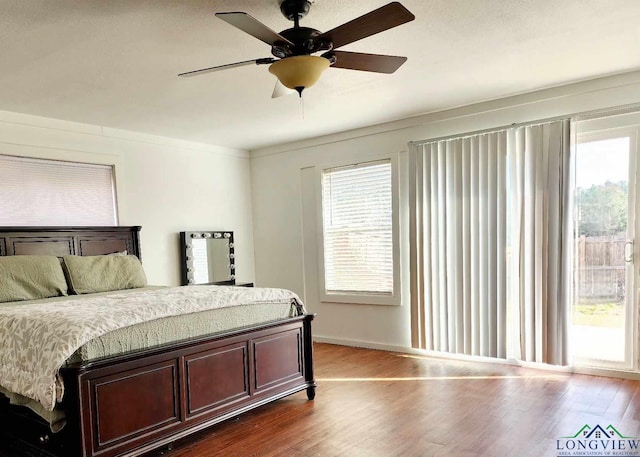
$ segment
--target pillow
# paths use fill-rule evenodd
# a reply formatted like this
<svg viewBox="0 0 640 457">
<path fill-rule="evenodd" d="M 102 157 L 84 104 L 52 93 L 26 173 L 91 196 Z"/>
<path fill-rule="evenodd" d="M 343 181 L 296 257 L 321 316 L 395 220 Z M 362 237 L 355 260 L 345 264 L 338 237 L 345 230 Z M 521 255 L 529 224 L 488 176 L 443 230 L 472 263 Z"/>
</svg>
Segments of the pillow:
<svg viewBox="0 0 640 457">
<path fill-rule="evenodd" d="M 107 254 L 105 255 L 118 256 L 124 256 L 128 255 L 128 251 L 126 250 L 119 252 L 115 252 Z"/>
<path fill-rule="evenodd" d="M 57 256 L 31 255 L 17 255 L 15 256 L 0 256 L 0 302 L 7 302 L 47 298 L 56 296 L 67 295 L 67 285 L 63 271 Z"/>
<path fill-rule="evenodd" d="M 104 255 L 102 256 L 64 256 L 63 261 L 70 290 L 76 294 L 83 294 L 135 288 L 147 286 L 147 280 L 141 263 L 137 257 L 132 255 Z"/>
</svg>

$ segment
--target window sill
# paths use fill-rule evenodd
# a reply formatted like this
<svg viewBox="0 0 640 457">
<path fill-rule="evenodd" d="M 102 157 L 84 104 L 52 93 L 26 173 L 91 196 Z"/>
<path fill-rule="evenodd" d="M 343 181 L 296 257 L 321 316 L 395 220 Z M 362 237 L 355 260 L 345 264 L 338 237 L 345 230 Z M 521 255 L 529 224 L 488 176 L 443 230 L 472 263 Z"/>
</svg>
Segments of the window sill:
<svg viewBox="0 0 640 457">
<path fill-rule="evenodd" d="M 349 304 L 368 305 L 395 306 L 400 306 L 401 302 L 400 297 L 392 294 L 386 295 L 381 294 L 377 295 L 373 294 L 325 294 L 320 294 L 320 301 L 324 303 Z"/>
</svg>

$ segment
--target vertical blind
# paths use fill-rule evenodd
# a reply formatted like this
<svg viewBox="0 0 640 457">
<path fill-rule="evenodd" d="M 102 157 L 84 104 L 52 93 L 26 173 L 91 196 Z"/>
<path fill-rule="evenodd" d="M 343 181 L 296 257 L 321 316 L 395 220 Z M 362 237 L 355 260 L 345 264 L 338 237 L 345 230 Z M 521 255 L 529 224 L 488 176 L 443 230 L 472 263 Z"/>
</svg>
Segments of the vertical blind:
<svg viewBox="0 0 640 457">
<path fill-rule="evenodd" d="M 392 171 L 390 159 L 345 167 L 323 170 L 322 187 L 324 261 L 324 275 L 326 293 L 366 293 L 391 295 L 393 291 L 392 205 Z"/>
<path fill-rule="evenodd" d="M 420 302 L 421 347 L 438 351 L 505 358 L 505 315 L 506 271 L 504 263 L 506 238 L 506 222 L 505 215 L 506 195 L 505 188 L 507 148 L 507 134 L 503 131 L 488 134 L 428 143 L 421 146 L 418 154 L 419 194 L 417 200 L 421 216 L 419 223 L 420 244 L 418 256 L 422 275 L 419 279 L 423 293 L 412 297 Z"/>
<path fill-rule="evenodd" d="M 563 365 L 568 363 L 567 330 L 570 305 L 571 231 L 569 120 L 548 123 L 518 127 L 489 133 L 429 142 L 413 146 L 415 168 L 414 201 L 411 209 L 414 225 L 411 236 L 412 262 L 412 322 L 412 341 L 415 347 L 445 352 L 524 360 Z"/>
<path fill-rule="evenodd" d="M 0 225 L 17 226 L 21 225 L 28 226 L 108 226 L 117 224 L 113 171 L 112 166 L 68 162 L 27 158 L 0 155 Z"/>
</svg>

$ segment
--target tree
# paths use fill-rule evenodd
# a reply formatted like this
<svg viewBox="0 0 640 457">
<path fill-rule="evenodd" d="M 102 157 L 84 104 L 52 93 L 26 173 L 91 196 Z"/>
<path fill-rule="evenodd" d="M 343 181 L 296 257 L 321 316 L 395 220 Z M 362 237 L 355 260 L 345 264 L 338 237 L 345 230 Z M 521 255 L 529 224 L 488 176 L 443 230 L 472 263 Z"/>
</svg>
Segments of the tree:
<svg viewBox="0 0 640 457">
<path fill-rule="evenodd" d="M 628 186 L 626 181 L 615 182 L 607 182 L 600 185 L 593 185 L 587 189 L 577 188 L 577 200 L 579 216 L 579 235 L 592 236 L 602 236 L 613 235 L 626 230 L 627 224 Z"/>
</svg>

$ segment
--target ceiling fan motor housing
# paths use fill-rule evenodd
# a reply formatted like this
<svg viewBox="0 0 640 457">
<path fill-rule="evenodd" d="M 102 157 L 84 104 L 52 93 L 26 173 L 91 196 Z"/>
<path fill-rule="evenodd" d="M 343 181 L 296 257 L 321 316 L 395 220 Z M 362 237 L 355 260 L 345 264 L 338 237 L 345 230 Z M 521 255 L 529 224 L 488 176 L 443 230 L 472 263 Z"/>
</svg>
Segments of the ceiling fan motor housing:
<svg viewBox="0 0 640 457">
<path fill-rule="evenodd" d="M 308 0 L 283 0 L 281 3 L 280 9 L 282 13 L 288 20 L 295 21 L 305 16 L 309 11 L 311 7 L 312 2 Z"/>
<path fill-rule="evenodd" d="M 277 57 L 282 58 L 300 55 L 309 55 L 321 51 L 328 51 L 333 47 L 330 41 L 316 38 L 322 33 L 316 29 L 305 27 L 295 27 L 280 32 L 280 35 L 290 41 L 294 46 L 288 43 L 280 42 L 276 42 L 272 47 L 272 54 Z"/>
</svg>

